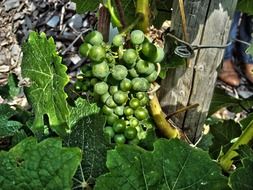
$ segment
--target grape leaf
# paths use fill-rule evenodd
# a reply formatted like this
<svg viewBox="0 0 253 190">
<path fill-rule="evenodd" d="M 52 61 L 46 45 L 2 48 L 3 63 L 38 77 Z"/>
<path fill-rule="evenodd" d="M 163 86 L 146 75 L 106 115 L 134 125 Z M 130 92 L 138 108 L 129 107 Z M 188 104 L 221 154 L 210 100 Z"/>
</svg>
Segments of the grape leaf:
<svg viewBox="0 0 253 190">
<path fill-rule="evenodd" d="M 213 143 L 211 147 L 209 149 L 210 154 L 215 160 L 219 155 L 222 147 L 223 152 L 225 152 L 229 149 L 231 145 L 231 141 L 235 138 L 239 137 L 241 135 L 242 131 L 240 125 L 233 120 L 224 120 L 226 121 L 215 123 L 217 124 L 211 125 L 210 126 L 210 132 L 213 136 Z"/>
<path fill-rule="evenodd" d="M 106 153 L 109 147 L 110 148 L 104 137 L 103 128 L 106 122 L 105 117 L 97 114 L 93 115 L 83 118 L 77 122 L 74 130 L 64 139 L 64 143 L 68 146 L 73 147 L 78 147 L 82 149 L 83 153 L 82 167 L 82 171 L 78 170 L 76 177 L 79 181 L 83 181 L 82 174 L 84 175 L 86 181 L 90 184 L 94 183 L 93 179 L 106 172 L 106 165 L 105 167 L 106 157 Z"/>
<path fill-rule="evenodd" d="M 244 159 L 242 160 L 243 164 L 243 167 L 236 169 L 236 171 L 230 175 L 230 179 L 229 181 L 231 185 L 232 189 L 236 190 L 241 189 L 248 190 L 253 189 L 253 169 L 253 159 Z"/>
<path fill-rule="evenodd" d="M 70 112 L 70 116 L 68 122 L 68 126 L 71 128 L 75 127 L 76 123 L 81 119 L 86 116 L 87 116 L 98 113 L 99 111 L 99 109 L 95 103 L 91 104 L 86 100 L 81 98 L 78 98 L 75 102 L 75 107 L 69 107 Z"/>
<path fill-rule="evenodd" d="M 14 135 L 22 126 L 22 124 L 20 122 L 12 120 L 9 119 L 16 114 L 16 111 L 11 108 L 10 107 L 9 105 L 5 104 L 0 104 L 0 138 L 4 138 L 5 137 Z"/>
<path fill-rule="evenodd" d="M 84 13 L 88 11 L 95 11 L 96 7 L 97 9 L 99 5 L 101 1 L 102 0 L 91 0 L 93 1 L 87 0 L 71 0 L 76 3 L 76 9 L 77 13 L 81 13 L 80 14 Z"/>
<path fill-rule="evenodd" d="M 47 39 L 44 33 L 38 34 L 32 31 L 29 36 L 28 42 L 25 43 L 23 47 L 23 58 L 21 66 L 22 78 L 29 78 L 31 85 L 27 88 L 25 90 L 28 100 L 32 106 L 35 113 L 35 117 L 33 125 L 33 131 L 39 131 L 44 129 L 44 121 L 43 119 L 45 115 L 48 116 L 50 126 L 54 131 L 60 135 L 64 135 L 66 131 L 67 126 L 66 121 L 68 120 L 69 112 L 66 99 L 67 95 L 64 91 L 64 87 L 69 81 L 68 77 L 66 73 L 67 68 L 61 62 L 61 57 L 57 55 L 56 48 L 53 38 Z"/>
<path fill-rule="evenodd" d="M 159 139 L 154 144 L 154 151 L 146 151 L 136 146 L 124 145 L 119 146 L 114 150 L 108 151 L 107 160 L 106 164 L 110 172 L 97 178 L 95 190 L 123 190 L 136 189 L 140 190 L 153 189 L 157 189 L 161 190 L 170 189 L 176 190 L 183 189 L 217 190 L 228 189 L 227 182 L 227 178 L 221 175 L 221 170 L 217 164 L 211 160 L 208 154 L 202 150 L 191 147 L 187 144 L 177 139 L 166 140 L 164 139 Z"/>
<path fill-rule="evenodd" d="M 22 141 L 14 147 L 7 152 L 3 151 L 0 152 L 0 184 L 1 190 L 14 190 L 43 189 L 45 190 L 68 189 L 70 190 L 72 185 L 72 178 L 81 160 L 81 152 L 79 148 L 63 148 L 62 145 L 61 140 L 56 138 L 49 138 L 39 143 L 37 143 L 35 138 L 31 137 Z"/>
<path fill-rule="evenodd" d="M 253 15 L 253 11 L 252 0 L 238 0 L 237 7 L 237 9 L 243 12 L 248 14 Z"/>
</svg>

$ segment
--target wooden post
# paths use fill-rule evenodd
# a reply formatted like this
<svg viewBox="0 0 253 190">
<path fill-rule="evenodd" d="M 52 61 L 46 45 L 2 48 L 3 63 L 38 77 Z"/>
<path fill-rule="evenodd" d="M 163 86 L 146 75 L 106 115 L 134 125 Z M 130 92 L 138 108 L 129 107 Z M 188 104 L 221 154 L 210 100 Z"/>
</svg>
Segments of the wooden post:
<svg viewBox="0 0 253 190">
<path fill-rule="evenodd" d="M 179 114 L 172 117 L 172 119 L 178 127 L 180 127 L 186 134 L 189 139 L 194 143 L 200 138 L 205 120 L 207 116 L 213 93 L 217 76 L 217 69 L 222 61 L 224 49 L 202 49 L 195 52 L 195 56 L 189 60 L 189 65 L 180 67 L 169 71 L 166 79 L 162 81 L 159 96 L 160 102 L 164 112 L 169 115 L 182 107 L 198 103 L 198 107 Z M 237 0 L 185 0 L 184 5 L 186 14 L 188 38 L 191 44 L 214 45 L 225 45 L 227 42 L 229 31 L 233 15 L 237 4 Z M 176 36 L 183 37 L 182 32 L 181 17 L 177 0 L 174 0 L 172 23 L 172 30 L 174 30 Z"/>
</svg>

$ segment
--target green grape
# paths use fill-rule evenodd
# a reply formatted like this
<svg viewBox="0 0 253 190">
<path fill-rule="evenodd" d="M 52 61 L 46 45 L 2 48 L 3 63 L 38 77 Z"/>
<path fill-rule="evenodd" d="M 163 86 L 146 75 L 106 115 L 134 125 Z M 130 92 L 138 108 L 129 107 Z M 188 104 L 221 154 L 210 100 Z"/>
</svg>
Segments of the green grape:
<svg viewBox="0 0 253 190">
<path fill-rule="evenodd" d="M 102 103 L 106 103 L 107 99 L 111 96 L 110 95 L 107 91 L 105 94 L 101 95 L 101 97 L 100 98 Z"/>
<path fill-rule="evenodd" d="M 106 117 L 107 124 L 109 125 L 113 125 L 114 124 L 116 120 L 118 120 L 119 117 L 117 115 L 113 114 L 109 115 Z"/>
<path fill-rule="evenodd" d="M 117 119 L 113 124 L 113 129 L 115 133 L 123 133 L 126 127 L 126 122 L 125 121 L 121 119 Z"/>
<path fill-rule="evenodd" d="M 143 32 L 140 30 L 135 30 L 131 32 L 130 36 L 132 44 L 137 45 L 141 44 L 142 43 L 143 43 L 145 37 Z"/>
<path fill-rule="evenodd" d="M 125 92 L 121 91 L 117 91 L 115 94 L 114 92 L 113 99 L 118 105 L 122 105 L 126 103 L 128 99 L 128 94 Z"/>
<path fill-rule="evenodd" d="M 110 115 L 113 114 L 114 110 L 111 108 L 105 105 L 103 105 L 102 109 L 102 113 L 106 115 Z"/>
<path fill-rule="evenodd" d="M 157 47 L 156 57 L 155 55 L 153 63 L 154 62 L 155 63 L 159 63 L 164 59 L 165 53 L 163 48 L 159 47 Z"/>
<path fill-rule="evenodd" d="M 111 95 L 115 94 L 118 90 L 118 86 L 110 86 L 109 91 L 109 92 Z"/>
<path fill-rule="evenodd" d="M 138 107 L 134 112 L 135 117 L 139 120 L 140 120 L 140 121 L 148 118 L 148 113 L 147 109 L 146 109 L 142 107 Z"/>
<path fill-rule="evenodd" d="M 93 31 L 91 32 L 85 36 L 85 42 L 89 43 L 93 45 L 100 45 L 103 41 L 103 35 L 99 32 L 97 31 Z"/>
<path fill-rule="evenodd" d="M 92 47 L 93 46 L 87 43 L 83 43 L 79 48 L 79 54 L 83 57 L 88 57 L 89 52 Z"/>
<path fill-rule="evenodd" d="M 128 71 L 126 67 L 122 65 L 116 65 L 112 70 L 112 75 L 115 80 L 123 80 L 125 77 L 126 79 L 126 77 L 128 73 Z"/>
<path fill-rule="evenodd" d="M 112 41 L 112 44 L 117 47 L 122 46 L 124 42 L 124 39 L 122 35 L 118 34 L 119 35 L 115 35 Z"/>
<path fill-rule="evenodd" d="M 125 107 L 123 111 L 125 115 L 125 116 L 129 116 L 133 115 L 134 111 L 132 108 L 127 106 L 128 107 Z"/>
<path fill-rule="evenodd" d="M 118 107 L 114 108 L 114 113 L 119 116 L 122 116 L 124 113 L 124 106 L 116 106 Z"/>
<path fill-rule="evenodd" d="M 135 78 L 132 80 L 133 90 L 141 92 L 145 92 L 148 91 L 149 87 L 150 89 L 150 83 L 146 80 L 148 79 L 142 78 Z"/>
<path fill-rule="evenodd" d="M 147 41 L 145 41 L 142 45 L 141 53 L 141 57 L 145 60 L 153 62 L 152 61 L 154 60 L 154 56 L 155 58 L 157 54 L 157 49 L 155 45 Z"/>
<path fill-rule="evenodd" d="M 140 74 L 142 74 L 148 72 L 149 66 L 148 67 L 148 62 L 145 61 L 141 59 L 136 63 L 135 69 L 136 67 L 136 71 Z"/>
<path fill-rule="evenodd" d="M 125 129 L 124 134 L 125 137 L 130 140 L 134 139 L 137 135 L 137 130 L 133 127 L 129 127 Z"/>
<path fill-rule="evenodd" d="M 100 95 L 102 95 L 106 93 L 107 91 L 108 93 L 108 88 L 109 88 L 107 84 L 108 83 L 103 82 L 99 82 L 95 84 L 94 87 L 94 92 Z"/>
<path fill-rule="evenodd" d="M 135 98 L 133 98 L 129 101 L 129 105 L 132 109 L 136 109 L 140 106 L 140 102 L 139 99 Z"/>
<path fill-rule="evenodd" d="M 126 78 L 124 79 L 120 82 L 120 90 L 125 91 L 126 92 L 130 90 L 132 86 L 131 80 L 130 80 Z"/>
<path fill-rule="evenodd" d="M 151 74 L 146 77 L 145 78 L 151 83 L 155 81 L 157 79 L 158 75 L 157 71 L 153 71 Z"/>
<path fill-rule="evenodd" d="M 124 135 L 122 134 L 117 134 L 114 136 L 114 140 L 116 144 L 124 144 L 126 141 L 126 139 Z"/>
<path fill-rule="evenodd" d="M 105 78 L 110 72 L 109 73 L 109 68 L 106 62 L 100 62 L 102 63 L 93 64 L 92 67 L 92 72 L 93 76 L 97 77 L 98 78 Z"/>
<path fill-rule="evenodd" d="M 101 62 L 105 59 L 106 55 L 106 53 L 103 47 L 101 46 L 93 46 L 90 50 L 88 56 L 90 60 L 96 62 L 100 63 Z"/>
<path fill-rule="evenodd" d="M 139 77 L 139 75 L 136 70 L 135 68 L 130 68 L 132 69 L 128 70 L 130 76 L 133 78 Z"/>
<path fill-rule="evenodd" d="M 123 59 L 127 66 L 129 67 L 133 67 L 138 57 L 137 52 L 136 54 L 136 50 L 132 49 L 127 49 L 123 54 Z"/>
<path fill-rule="evenodd" d="M 143 74 L 149 75 L 155 71 L 155 65 L 153 63 L 149 62 L 148 63 L 148 67 L 145 73 Z"/>
<path fill-rule="evenodd" d="M 106 105 L 111 108 L 116 108 L 117 106 L 117 105 L 113 99 L 113 97 L 111 96 L 109 97 L 108 97 L 106 101 Z"/>
</svg>

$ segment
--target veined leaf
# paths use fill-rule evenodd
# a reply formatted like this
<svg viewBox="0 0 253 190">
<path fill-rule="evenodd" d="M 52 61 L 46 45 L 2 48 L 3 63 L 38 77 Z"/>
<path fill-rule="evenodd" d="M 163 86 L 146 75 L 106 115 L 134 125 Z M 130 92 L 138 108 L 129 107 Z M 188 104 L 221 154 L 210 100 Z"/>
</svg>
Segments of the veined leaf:
<svg viewBox="0 0 253 190">
<path fill-rule="evenodd" d="M 8 152 L 1 151 L 0 154 L 0 186 L 2 190 L 22 190 L 35 189 L 54 190 L 61 189 L 70 190 L 72 186 L 72 178 L 81 160 L 81 152 L 79 148 L 63 148 L 62 144 L 60 139 L 53 138 L 49 138 L 39 143 L 37 143 L 35 138 L 26 138 L 14 147 Z"/>
<path fill-rule="evenodd" d="M 76 3 L 76 9 L 77 13 L 81 13 L 80 14 L 84 13 L 88 11 L 95 11 L 96 8 L 98 8 L 98 6 L 101 2 L 101 0 L 91 0 L 93 1 L 89 0 L 71 0 Z"/>
<path fill-rule="evenodd" d="M 20 122 L 12 120 L 9 119 L 16 114 L 16 111 L 11 108 L 10 107 L 9 105 L 5 104 L 0 104 L 0 138 L 3 138 L 9 136 L 13 136 L 22 126 L 22 124 Z"/>
<path fill-rule="evenodd" d="M 252 181 L 253 175 L 253 159 L 243 159 L 242 161 L 243 163 L 243 167 L 236 169 L 236 171 L 235 172 L 231 174 L 229 181 L 233 190 L 240 190 L 238 189 L 248 190 L 253 189 L 253 179 Z"/>
<path fill-rule="evenodd" d="M 125 190 L 134 189 L 142 190 L 153 189 L 166 190 L 170 189 L 177 190 L 181 189 L 190 190 L 200 189 L 201 190 L 217 190 L 228 189 L 227 182 L 227 178 L 221 175 L 221 170 L 215 162 L 211 160 L 208 154 L 202 150 L 191 147 L 187 144 L 177 139 L 166 140 L 164 139 L 160 139 L 154 143 L 154 151 L 146 151 L 136 146 L 125 145 L 119 146 L 114 150 L 109 151 L 107 157 L 107 166 L 110 172 L 98 178 L 96 183 L 95 190 Z"/>
<path fill-rule="evenodd" d="M 105 117 L 97 114 L 95 115 L 91 115 L 87 117 L 83 118 L 76 123 L 75 127 L 71 133 L 64 139 L 64 143 L 68 146 L 73 147 L 78 147 L 82 149 L 83 153 L 82 167 L 82 171 L 78 170 L 76 177 L 79 181 L 83 181 L 82 174 L 85 178 L 85 179 L 89 184 L 94 183 L 94 179 L 107 171 L 105 164 L 106 162 L 106 153 L 109 147 L 110 148 L 103 134 L 103 128 L 106 122 Z"/>
<path fill-rule="evenodd" d="M 240 136 L 242 132 L 241 128 L 239 124 L 232 120 L 226 120 L 228 121 L 219 122 L 213 125 L 210 125 L 210 132 L 213 136 L 213 143 L 211 147 L 209 149 L 210 155 L 211 153 L 212 158 L 216 159 L 219 155 L 222 149 L 222 152 L 226 152 L 230 147 L 232 144 L 232 140 Z"/>
<path fill-rule="evenodd" d="M 99 110 L 98 106 L 94 103 L 90 104 L 87 100 L 80 98 L 78 98 L 75 102 L 75 107 L 69 107 L 70 112 L 70 116 L 68 122 L 68 126 L 71 128 L 75 127 L 76 123 L 78 123 L 79 120 L 86 116 L 87 116 L 98 113 L 99 111 Z"/>
<path fill-rule="evenodd" d="M 28 42 L 24 44 L 23 49 L 23 53 L 24 53 L 21 67 L 22 71 L 22 78 L 29 78 L 31 85 L 25 89 L 26 94 L 29 101 L 32 106 L 35 113 L 35 118 L 33 126 L 33 130 L 43 130 L 44 126 L 44 116 L 47 115 L 49 119 L 50 126 L 54 131 L 60 135 L 64 135 L 66 131 L 67 126 L 66 121 L 68 120 L 69 112 L 66 99 L 67 95 L 64 91 L 64 87 L 69 81 L 68 77 L 66 73 L 67 68 L 61 62 L 61 57 L 57 55 L 56 48 L 53 38 L 47 39 L 44 33 L 38 34 L 32 31 L 29 36 Z"/>
</svg>

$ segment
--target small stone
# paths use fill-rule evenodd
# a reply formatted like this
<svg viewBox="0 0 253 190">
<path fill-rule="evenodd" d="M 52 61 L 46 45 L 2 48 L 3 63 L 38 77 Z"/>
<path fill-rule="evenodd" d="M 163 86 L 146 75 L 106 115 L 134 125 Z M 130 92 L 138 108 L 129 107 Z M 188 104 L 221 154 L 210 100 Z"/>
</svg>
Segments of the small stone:
<svg viewBox="0 0 253 190">
<path fill-rule="evenodd" d="M 85 28 L 89 26 L 89 23 L 87 19 L 86 18 L 83 22 L 83 27 Z"/>
<path fill-rule="evenodd" d="M 70 57 L 70 59 L 73 63 L 74 64 L 76 65 L 81 59 L 78 55 L 74 55 Z"/>
<path fill-rule="evenodd" d="M 53 28 L 56 27 L 60 20 L 59 16 L 56 15 L 52 17 L 47 23 L 48 26 Z"/>
<path fill-rule="evenodd" d="M 69 21 L 68 23 L 71 28 L 78 30 L 81 30 L 79 29 L 83 26 L 82 19 L 82 18 L 79 14 L 75 14 Z"/>
<path fill-rule="evenodd" d="M 14 8 L 15 8 L 19 7 L 20 3 L 20 1 L 18 0 L 7 0 L 7 2 L 6 0 L 4 4 L 5 8 L 5 11 L 8 11 Z"/>
<path fill-rule="evenodd" d="M 10 69 L 11 68 L 7 65 L 1 65 L 0 68 L 0 73 L 5 73 L 9 71 Z"/>
<path fill-rule="evenodd" d="M 73 2 L 68 2 L 66 6 L 66 10 L 75 11 L 76 9 L 76 4 Z"/>
</svg>

